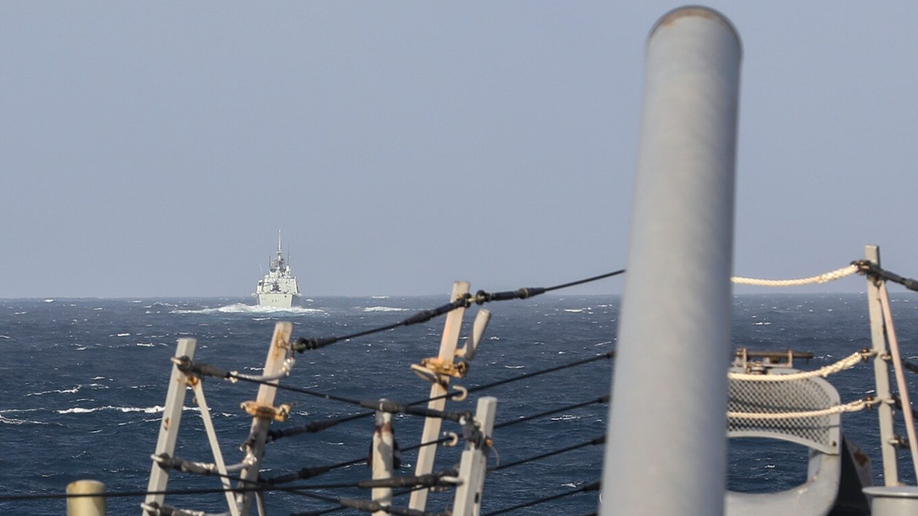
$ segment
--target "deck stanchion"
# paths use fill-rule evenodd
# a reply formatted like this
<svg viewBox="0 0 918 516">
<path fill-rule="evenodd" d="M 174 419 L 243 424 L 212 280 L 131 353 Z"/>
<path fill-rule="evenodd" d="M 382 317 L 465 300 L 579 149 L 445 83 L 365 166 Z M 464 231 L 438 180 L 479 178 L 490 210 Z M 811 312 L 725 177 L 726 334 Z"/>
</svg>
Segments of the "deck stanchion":
<svg viewBox="0 0 918 516">
<path fill-rule="evenodd" d="M 889 363 L 883 359 L 888 353 L 882 308 L 880 302 L 880 287 L 883 283 L 883 279 L 867 275 L 867 295 L 871 332 L 872 348 L 876 353 L 877 359 L 873 360 L 876 396 L 881 402 L 877 410 L 879 422 L 880 444 L 885 487 L 899 486 L 897 452 L 894 425 L 894 412 L 889 377 Z M 880 266 L 880 250 L 878 246 L 870 245 L 864 247 L 866 260 Z"/>
<path fill-rule="evenodd" d="M 394 439 L 392 424 L 392 413 L 377 411 L 376 415 L 374 432 L 372 442 L 372 476 L 373 480 L 392 478 L 393 469 Z M 372 500 L 387 506 L 392 504 L 392 488 L 372 488 Z M 373 516 L 387 516 L 387 511 L 376 511 Z"/>
<path fill-rule="evenodd" d="M 265 446 L 266 436 L 271 420 L 263 417 L 254 416 L 250 431 L 249 437 L 246 442 L 247 451 L 252 453 L 250 463 L 241 470 L 240 477 L 243 481 L 254 481 L 258 479 L 260 465 Z M 285 362 L 292 352 L 290 341 L 292 330 L 292 322 L 277 322 L 262 374 L 266 376 L 276 375 L 281 372 Z M 273 385 L 262 384 L 259 388 L 256 403 L 261 406 L 273 406 L 277 390 Z M 241 505 L 240 514 L 244 516 L 249 515 L 252 503 L 255 497 L 253 491 L 238 495 L 237 500 Z M 280 380 L 273 380 L 269 383 L 277 384 Z M 247 486 L 242 481 L 239 486 Z M 262 512 L 260 503 L 258 512 Z"/>
<path fill-rule="evenodd" d="M 479 426 L 480 437 L 476 440 L 467 440 L 461 459 L 458 478 L 462 481 L 456 488 L 454 503 L 452 512 L 452 516 L 479 516 L 485 476 L 487 469 L 487 460 L 491 445 L 489 441 L 492 436 L 497 403 L 497 399 L 493 397 L 483 397 L 478 400 L 475 419 Z"/>
<path fill-rule="evenodd" d="M 720 516 L 724 511 L 726 463 L 727 360 L 730 356 L 731 286 L 737 112 L 741 56 L 741 42 L 731 23 L 718 12 L 702 7 L 683 7 L 664 15 L 651 32 L 646 47 L 646 67 L 641 134 L 627 266 L 628 272 L 623 295 L 602 488 L 601 516 L 634 515 Z"/>
<path fill-rule="evenodd" d="M 83 497 L 68 498 L 66 503 L 67 509 L 67 516 L 106 516 L 106 500 L 104 496 Z M 105 485 L 101 482 L 93 480 L 78 480 L 67 485 L 66 490 L 66 494 L 95 494 L 104 495 L 105 491 Z"/>
<path fill-rule="evenodd" d="M 439 359 L 452 364 L 454 359 L 465 309 L 459 308 L 447 313 L 438 356 Z M 419 476 L 431 473 L 433 469 L 437 446 L 433 444 L 419 449 L 415 474 Z M 420 443 L 433 442 L 439 437 L 442 419 L 427 417 L 425 422 Z M 411 493 L 409 505 L 410 509 L 424 511 L 429 489 L 419 489 Z M 469 292 L 470 282 L 458 281 L 453 284 L 450 301 L 454 302 Z M 435 383 L 431 386 L 429 398 L 444 396 L 447 392 L 449 378 L 443 378 L 443 384 Z M 442 398 L 428 402 L 428 408 L 441 411 L 445 409 L 447 398 Z"/>
<path fill-rule="evenodd" d="M 173 456 L 179 430 L 189 376 L 179 370 L 177 365 L 173 363 L 157 444 L 153 455 L 167 454 Z M 167 486 L 169 478 L 169 471 L 153 461 L 147 491 L 151 492 L 164 491 Z M 194 358 L 196 346 L 196 340 L 192 338 L 180 338 L 178 342 L 175 355 L 176 358 L 186 357 L 190 360 Z M 144 505 L 154 504 L 162 506 L 165 496 L 160 494 L 146 496 Z M 142 515 L 147 516 L 149 511 L 143 510 Z"/>
<path fill-rule="evenodd" d="M 901 400 L 903 417 L 905 425 L 908 444 L 912 461 L 913 470 L 918 478 L 918 442 L 908 389 L 908 384 L 904 376 L 901 355 L 895 330 L 885 280 L 879 287 L 880 302 L 883 312 L 885 331 L 897 385 L 898 394 Z"/>
</svg>

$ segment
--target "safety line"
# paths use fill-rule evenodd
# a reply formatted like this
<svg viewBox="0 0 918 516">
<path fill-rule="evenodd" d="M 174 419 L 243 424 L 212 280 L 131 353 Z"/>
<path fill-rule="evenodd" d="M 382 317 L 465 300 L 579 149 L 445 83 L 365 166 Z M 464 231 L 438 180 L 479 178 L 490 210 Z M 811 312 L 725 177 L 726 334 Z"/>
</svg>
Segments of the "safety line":
<svg viewBox="0 0 918 516">
<path fill-rule="evenodd" d="M 490 512 L 483 515 L 484 516 L 493 516 L 543 503 L 565 497 L 580 493 L 599 490 L 600 484 L 599 480 L 586 484 L 579 488 L 569 491 L 537 499 L 509 507 Z"/>
<path fill-rule="evenodd" d="M 488 472 L 494 472 L 510 468 L 542 459 L 561 454 L 593 445 L 600 445 L 605 443 L 605 436 L 601 436 L 585 442 L 536 455 L 497 466 L 488 469 Z"/>
<path fill-rule="evenodd" d="M 405 327 L 426 322 L 436 317 L 443 315 L 460 308 L 469 308 L 473 302 L 480 305 L 490 302 L 530 298 L 547 292 L 575 286 L 623 274 L 626 269 L 621 269 L 609 273 L 548 287 L 527 287 L 516 290 L 491 293 L 481 290 L 474 295 L 466 294 L 455 301 L 432 309 L 420 311 L 409 317 L 398 322 L 342 336 L 316 337 L 307 338 L 301 337 L 295 340 L 292 348 L 298 352 L 318 349 L 342 341 L 391 330 L 400 327 Z"/>
<path fill-rule="evenodd" d="M 305 425 L 277 430 L 269 430 L 268 434 L 269 440 L 273 441 L 285 437 L 289 437 L 309 433 L 316 433 L 339 424 L 360 419 L 376 414 L 374 412 L 364 412 L 342 417 L 310 422 Z M 466 389 L 468 393 L 474 393 L 541 375 L 554 372 L 604 359 L 610 359 L 615 357 L 615 351 L 610 351 L 599 355 L 565 364 L 523 374 L 470 388 Z M 424 404 L 432 401 L 459 396 L 465 393 L 458 391 L 451 391 L 446 394 L 414 401 L 406 405 L 410 406 Z"/>
<path fill-rule="evenodd" d="M 605 395 L 598 398 L 591 400 L 561 407 L 507 421 L 494 425 L 494 429 L 504 428 L 510 426 L 546 416 L 595 404 L 608 403 L 610 399 L 610 395 Z"/>
</svg>

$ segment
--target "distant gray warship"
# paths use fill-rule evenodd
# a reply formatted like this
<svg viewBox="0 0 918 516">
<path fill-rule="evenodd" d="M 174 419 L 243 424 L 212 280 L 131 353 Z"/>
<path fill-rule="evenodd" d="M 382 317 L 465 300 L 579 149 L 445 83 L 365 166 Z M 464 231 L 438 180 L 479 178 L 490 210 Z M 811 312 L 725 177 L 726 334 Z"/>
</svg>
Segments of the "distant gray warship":
<svg viewBox="0 0 918 516">
<path fill-rule="evenodd" d="M 259 306 L 265 306 L 281 308 L 292 308 L 294 298 L 301 295 L 298 289 L 296 277 L 292 275 L 290 266 L 282 255 L 281 236 L 279 231 L 277 254 L 270 262 L 269 271 L 257 284 L 256 290 L 253 294 L 257 299 Z"/>
</svg>

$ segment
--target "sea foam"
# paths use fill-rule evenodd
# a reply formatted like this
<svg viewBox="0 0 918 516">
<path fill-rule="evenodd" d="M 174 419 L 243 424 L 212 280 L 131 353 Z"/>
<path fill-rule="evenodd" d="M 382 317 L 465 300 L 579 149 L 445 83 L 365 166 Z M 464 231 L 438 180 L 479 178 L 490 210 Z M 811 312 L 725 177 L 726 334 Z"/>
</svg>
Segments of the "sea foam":
<svg viewBox="0 0 918 516">
<path fill-rule="evenodd" d="M 247 305 L 242 303 L 233 304 L 214 308 L 207 308 L 196 310 L 175 309 L 169 312 L 175 314 L 299 314 L 303 315 L 316 314 L 326 314 L 325 310 L 300 307 L 281 308 L 277 307 Z"/>
</svg>

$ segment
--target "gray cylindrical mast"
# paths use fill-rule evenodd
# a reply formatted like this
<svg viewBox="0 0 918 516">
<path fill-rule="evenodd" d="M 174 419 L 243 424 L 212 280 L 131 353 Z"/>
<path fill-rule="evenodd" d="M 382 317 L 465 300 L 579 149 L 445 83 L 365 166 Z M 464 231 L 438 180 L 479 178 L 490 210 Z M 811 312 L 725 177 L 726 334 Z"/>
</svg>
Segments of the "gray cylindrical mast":
<svg viewBox="0 0 918 516">
<path fill-rule="evenodd" d="M 651 32 L 646 47 L 646 70 L 640 146 L 627 266 L 628 272 L 623 296 L 603 480 L 602 515 L 647 515 L 716 516 L 723 514 L 726 466 L 727 367 L 730 355 L 731 287 L 737 109 L 742 44 L 729 20 L 707 8 L 684 7 L 664 15 Z"/>
</svg>

